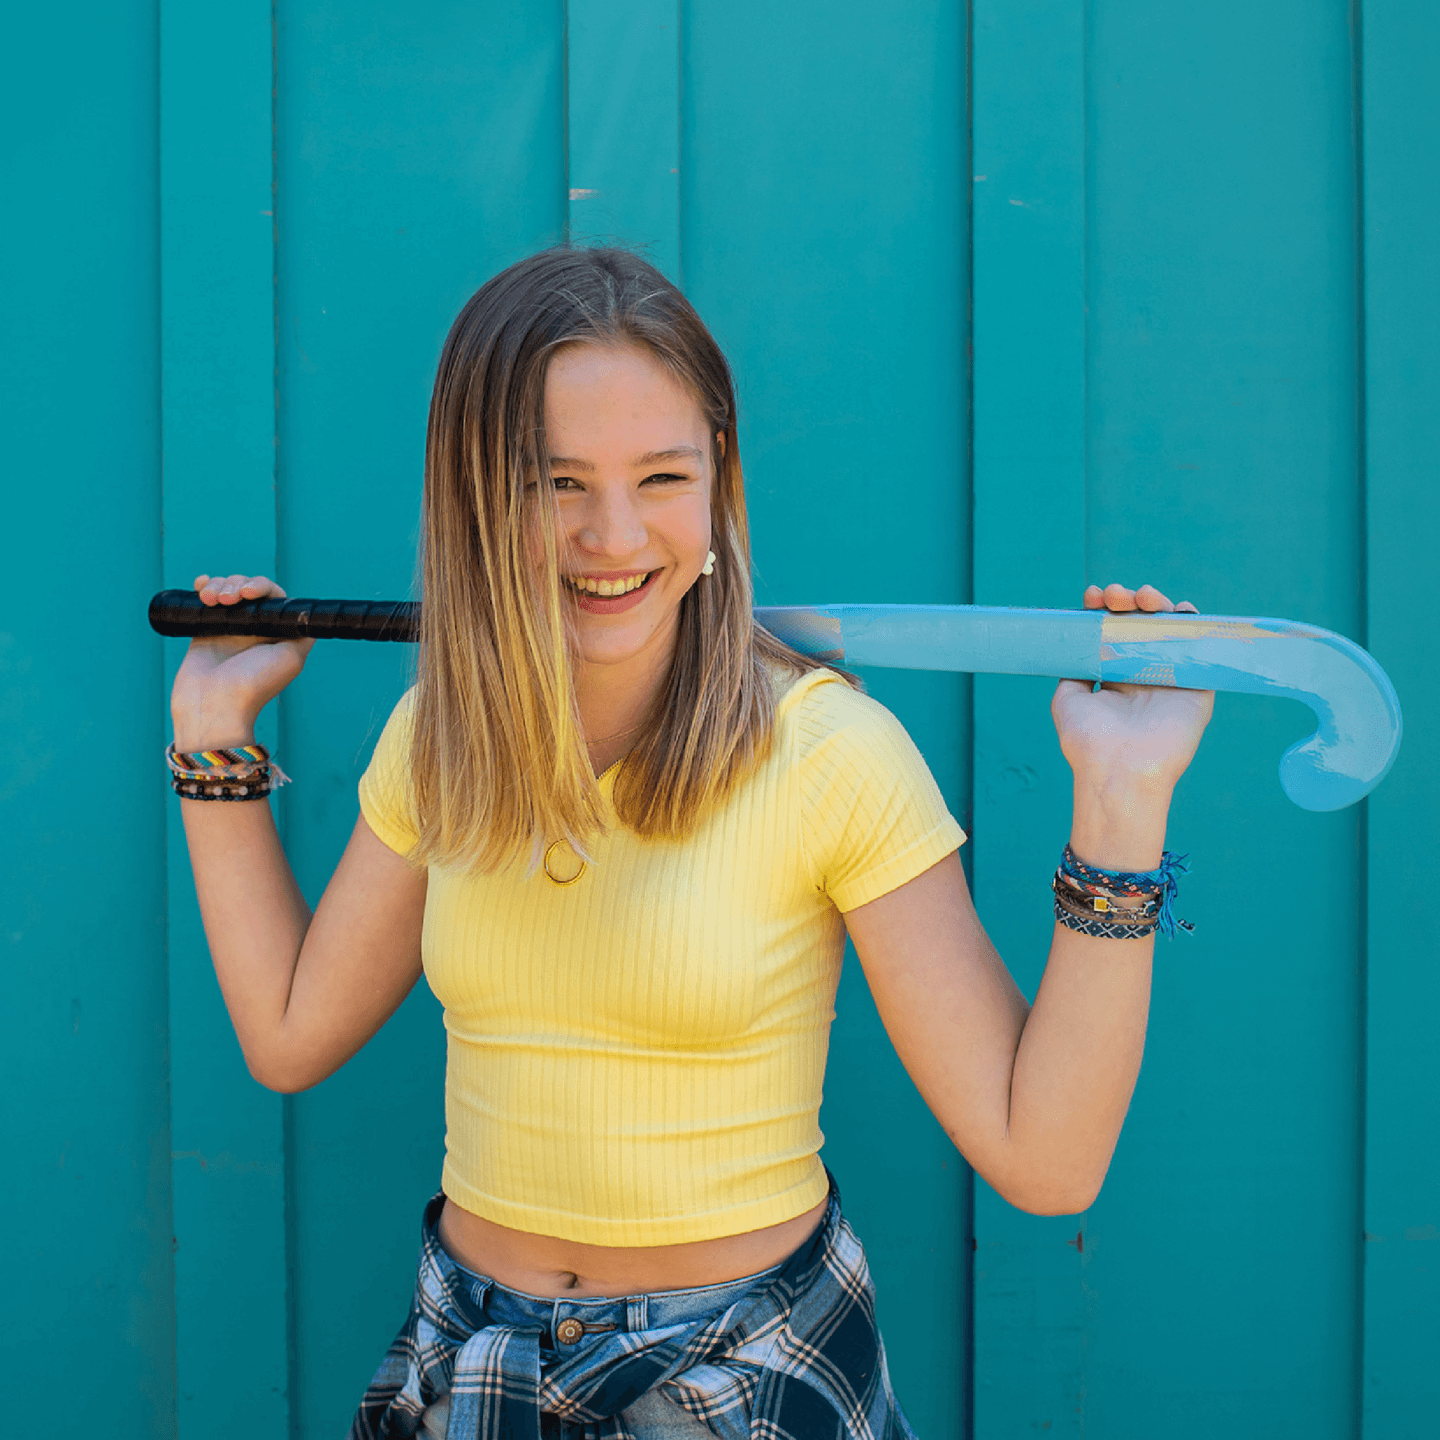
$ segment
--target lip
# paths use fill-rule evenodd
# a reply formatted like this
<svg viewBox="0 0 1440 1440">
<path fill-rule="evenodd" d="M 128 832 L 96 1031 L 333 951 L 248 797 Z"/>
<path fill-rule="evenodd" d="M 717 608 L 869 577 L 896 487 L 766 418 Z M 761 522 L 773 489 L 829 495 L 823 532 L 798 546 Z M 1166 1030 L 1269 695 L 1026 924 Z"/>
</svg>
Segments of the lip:
<svg viewBox="0 0 1440 1440">
<path fill-rule="evenodd" d="M 662 570 L 657 569 L 649 572 L 649 577 L 643 585 L 621 596 L 603 597 L 578 591 L 566 584 L 566 590 L 580 609 L 588 614 L 611 615 L 625 612 L 641 603 Z M 641 569 L 625 572 L 595 572 L 585 574 L 582 578 L 598 580 L 623 580 L 646 572 Z"/>
</svg>

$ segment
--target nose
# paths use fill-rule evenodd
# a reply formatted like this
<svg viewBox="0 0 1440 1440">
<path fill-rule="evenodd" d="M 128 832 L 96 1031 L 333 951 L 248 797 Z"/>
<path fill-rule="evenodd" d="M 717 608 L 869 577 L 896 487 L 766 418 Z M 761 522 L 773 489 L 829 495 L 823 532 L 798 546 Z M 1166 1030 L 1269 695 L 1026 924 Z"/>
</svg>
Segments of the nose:
<svg viewBox="0 0 1440 1440">
<path fill-rule="evenodd" d="M 648 538 L 643 520 L 633 499 L 625 487 L 598 487 L 590 493 L 578 526 L 572 533 L 575 545 L 588 554 L 599 557 L 623 558 L 642 548 Z"/>
</svg>

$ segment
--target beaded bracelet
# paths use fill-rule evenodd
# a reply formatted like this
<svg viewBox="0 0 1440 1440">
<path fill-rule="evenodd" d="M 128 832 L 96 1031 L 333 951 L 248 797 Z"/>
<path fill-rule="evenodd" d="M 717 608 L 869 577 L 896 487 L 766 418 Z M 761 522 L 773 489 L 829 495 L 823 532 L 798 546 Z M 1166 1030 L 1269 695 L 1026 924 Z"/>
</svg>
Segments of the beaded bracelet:
<svg viewBox="0 0 1440 1440">
<path fill-rule="evenodd" d="M 210 801 L 242 801 L 263 799 L 267 797 L 272 787 L 267 773 L 257 777 L 254 783 L 187 781 L 178 777 L 172 780 L 172 788 L 183 798 Z"/>
<path fill-rule="evenodd" d="M 1056 890 L 1056 919 L 1071 929 L 1105 938 L 1130 938 L 1159 929 L 1172 939 L 1178 927 L 1190 934 L 1194 929 L 1193 923 L 1173 917 L 1173 903 L 1177 888 L 1176 874 L 1189 872 L 1188 858 L 1164 850 L 1160 867 L 1150 872 L 1116 872 L 1101 870 L 1080 862 L 1067 842 L 1052 888 L 1060 881 L 1067 890 L 1078 891 L 1094 900 L 1143 896 L 1157 903 L 1153 925 L 1118 922 L 1114 917 L 1118 912 L 1105 907 L 1106 919 L 1071 913 L 1061 905 L 1060 890 Z"/>
</svg>

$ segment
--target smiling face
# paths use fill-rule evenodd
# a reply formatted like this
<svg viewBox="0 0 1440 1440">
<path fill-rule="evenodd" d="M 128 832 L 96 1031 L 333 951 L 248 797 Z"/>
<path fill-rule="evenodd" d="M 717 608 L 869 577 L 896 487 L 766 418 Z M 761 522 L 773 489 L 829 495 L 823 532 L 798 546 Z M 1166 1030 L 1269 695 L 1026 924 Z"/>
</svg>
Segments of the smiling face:
<svg viewBox="0 0 1440 1440">
<path fill-rule="evenodd" d="M 700 576 L 711 543 L 712 443 L 703 413 L 692 394 L 648 352 L 634 347 L 583 343 L 561 349 L 547 367 L 544 405 L 549 461 L 556 492 L 561 577 L 567 605 L 572 607 L 580 659 L 585 667 L 615 667 L 616 682 L 661 674 L 674 649 L 681 599 Z"/>
</svg>

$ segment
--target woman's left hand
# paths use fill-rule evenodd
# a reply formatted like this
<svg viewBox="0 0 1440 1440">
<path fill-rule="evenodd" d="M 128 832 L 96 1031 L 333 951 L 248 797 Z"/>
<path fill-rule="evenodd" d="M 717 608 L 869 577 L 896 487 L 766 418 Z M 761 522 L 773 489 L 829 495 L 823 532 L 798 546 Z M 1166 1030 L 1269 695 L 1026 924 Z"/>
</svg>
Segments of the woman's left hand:
<svg viewBox="0 0 1440 1440">
<path fill-rule="evenodd" d="M 1050 707 L 1062 749 L 1077 779 L 1103 786 L 1135 782 L 1169 792 L 1190 764 L 1213 710 L 1215 691 L 1107 683 L 1094 692 L 1090 681 L 1060 680 Z M 1103 588 L 1091 584 L 1084 593 L 1084 608 L 1124 612 L 1197 611 L 1191 602 L 1174 603 L 1148 583 L 1133 591 L 1115 583 Z"/>
</svg>

